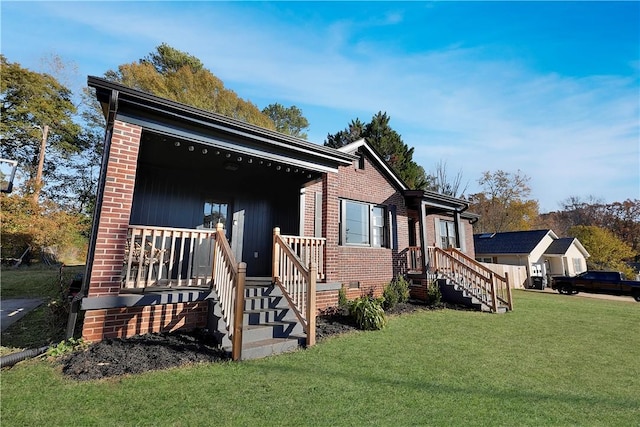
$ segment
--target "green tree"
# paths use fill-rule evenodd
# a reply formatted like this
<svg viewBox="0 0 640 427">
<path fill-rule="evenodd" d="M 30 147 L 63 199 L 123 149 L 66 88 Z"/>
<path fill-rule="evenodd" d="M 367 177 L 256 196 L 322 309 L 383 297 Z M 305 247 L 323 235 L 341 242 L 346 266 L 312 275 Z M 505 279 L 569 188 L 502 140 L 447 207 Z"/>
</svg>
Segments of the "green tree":
<svg viewBox="0 0 640 427">
<path fill-rule="evenodd" d="M 217 113 L 269 129 L 276 129 L 273 121 L 253 104 L 238 97 L 236 93 L 224 86 L 223 82 L 203 66 L 202 62 L 194 56 L 178 50 L 163 43 L 146 57 L 136 62 L 120 65 L 117 70 L 110 70 L 105 73 L 106 78 L 133 88 L 209 111 Z"/>
<path fill-rule="evenodd" d="M 365 125 L 358 119 L 352 121 L 347 128 L 334 134 L 328 134 L 325 145 L 330 147 L 339 148 L 364 137 L 370 145 L 374 148 L 405 183 L 412 189 L 426 189 L 428 182 L 424 169 L 413 160 L 414 148 L 409 148 L 403 141 L 400 135 L 389 125 L 390 117 L 385 113 L 379 112 L 372 117 L 372 121 Z"/>
<path fill-rule="evenodd" d="M 309 128 L 309 122 L 303 115 L 301 110 L 297 107 L 293 106 L 286 108 L 282 105 L 278 103 L 274 103 L 269 105 L 262 110 L 262 113 L 269 117 L 275 123 L 275 129 L 279 132 L 291 135 L 298 138 L 307 139 L 307 134 L 303 131 Z"/>
<path fill-rule="evenodd" d="M 481 215 L 481 217 L 474 227 L 474 233 L 495 233 L 499 232 L 529 230 L 536 221 L 538 216 L 538 201 L 527 199 L 531 191 L 528 185 L 530 178 L 519 171 L 512 173 L 499 170 L 493 173 L 486 170 L 478 181 L 484 191 L 469 196 L 470 206 L 469 210 Z"/>
<path fill-rule="evenodd" d="M 50 75 L 33 72 L 7 60 L 5 56 L 0 55 L 2 70 L 0 77 L 0 98 L 2 103 L 0 121 L 0 134 L 1 138 L 0 155 L 19 161 L 20 169 L 28 176 L 26 193 L 32 194 L 34 200 L 38 200 L 42 188 L 47 179 L 55 175 L 57 162 L 47 162 L 45 155 L 48 149 L 51 155 L 65 159 L 72 154 L 80 152 L 83 148 L 82 143 L 77 137 L 81 127 L 74 122 L 73 117 L 77 110 L 72 101 L 72 92 Z"/>
<path fill-rule="evenodd" d="M 600 270 L 608 270 L 621 271 L 629 278 L 634 277 L 633 270 L 624 262 L 634 257 L 634 252 L 631 247 L 608 230 L 595 226 L 590 226 L 578 225 L 569 229 L 569 235 L 578 239 L 591 256 L 587 260 L 587 265 L 589 269 Z"/>
</svg>

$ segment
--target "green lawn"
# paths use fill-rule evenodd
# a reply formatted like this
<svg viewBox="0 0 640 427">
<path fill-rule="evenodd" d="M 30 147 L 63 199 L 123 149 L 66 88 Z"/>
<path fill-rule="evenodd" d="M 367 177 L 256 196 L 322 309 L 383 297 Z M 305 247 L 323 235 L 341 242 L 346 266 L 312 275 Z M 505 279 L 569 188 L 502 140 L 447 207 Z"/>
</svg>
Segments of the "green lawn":
<svg viewBox="0 0 640 427">
<path fill-rule="evenodd" d="M 3 426 L 32 425 L 164 425 L 181 426 L 218 425 L 317 426 L 498 425 L 517 426 L 521 425 L 640 426 L 640 304 L 528 292 L 515 291 L 515 311 L 504 315 L 448 310 L 415 313 L 391 318 L 385 331 L 355 333 L 327 340 L 310 349 L 267 359 L 237 363 L 203 364 L 136 376 L 89 382 L 77 382 L 61 377 L 60 368 L 44 360 L 27 361 L 1 373 L 1 421 Z"/>
</svg>

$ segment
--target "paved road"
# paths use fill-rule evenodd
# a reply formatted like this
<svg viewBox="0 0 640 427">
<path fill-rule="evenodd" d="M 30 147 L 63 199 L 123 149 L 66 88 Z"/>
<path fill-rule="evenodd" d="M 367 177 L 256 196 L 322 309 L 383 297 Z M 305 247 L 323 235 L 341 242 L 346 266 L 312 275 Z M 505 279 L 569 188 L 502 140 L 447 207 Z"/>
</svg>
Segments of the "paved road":
<svg viewBox="0 0 640 427">
<path fill-rule="evenodd" d="M 43 300 L 41 299 L 6 299 L 0 301 L 0 327 L 1 331 L 5 330 L 12 324 L 24 316 L 30 311 L 42 304 Z"/>
</svg>

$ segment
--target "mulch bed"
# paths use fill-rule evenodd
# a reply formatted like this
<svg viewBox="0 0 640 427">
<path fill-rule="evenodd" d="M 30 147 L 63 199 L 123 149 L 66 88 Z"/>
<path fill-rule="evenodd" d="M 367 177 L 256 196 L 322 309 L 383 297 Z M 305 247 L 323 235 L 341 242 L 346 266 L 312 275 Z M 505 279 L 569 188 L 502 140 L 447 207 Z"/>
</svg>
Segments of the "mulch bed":
<svg viewBox="0 0 640 427">
<path fill-rule="evenodd" d="M 86 350 L 73 353 L 62 359 L 62 371 L 64 375 L 77 380 L 91 380 L 144 372 L 203 362 L 209 363 L 229 360 L 229 355 L 218 347 L 217 343 L 212 336 L 200 330 L 188 332 L 139 335 L 124 339 L 108 339 L 90 345 Z M 350 317 L 340 310 L 330 310 L 317 317 L 316 338 L 320 341 L 329 337 L 348 332 L 358 330 Z M 434 308 L 415 303 L 402 303 L 386 314 L 393 315 Z"/>
</svg>

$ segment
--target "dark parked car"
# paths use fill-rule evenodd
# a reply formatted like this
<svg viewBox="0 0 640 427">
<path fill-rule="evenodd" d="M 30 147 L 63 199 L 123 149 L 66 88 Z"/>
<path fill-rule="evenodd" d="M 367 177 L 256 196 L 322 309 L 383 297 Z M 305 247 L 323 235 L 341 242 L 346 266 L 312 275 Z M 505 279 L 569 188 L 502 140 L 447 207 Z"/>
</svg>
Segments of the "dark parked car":
<svg viewBox="0 0 640 427">
<path fill-rule="evenodd" d="M 602 293 L 616 295 L 631 295 L 636 301 L 640 302 L 640 281 L 624 280 L 623 276 L 620 272 L 602 271 L 586 271 L 573 277 L 563 276 L 557 276 L 552 278 L 552 289 L 556 290 L 560 293 L 569 295 L 581 292 Z"/>
</svg>

